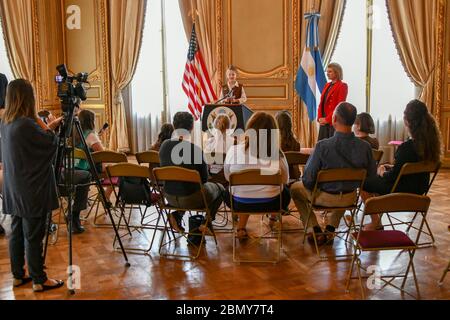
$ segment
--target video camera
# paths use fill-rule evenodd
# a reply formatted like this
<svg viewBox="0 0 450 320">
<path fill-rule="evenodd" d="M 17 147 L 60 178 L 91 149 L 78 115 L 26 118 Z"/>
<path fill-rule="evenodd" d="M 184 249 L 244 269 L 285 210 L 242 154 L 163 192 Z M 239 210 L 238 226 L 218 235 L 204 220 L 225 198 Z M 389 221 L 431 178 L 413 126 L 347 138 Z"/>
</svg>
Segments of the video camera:
<svg viewBox="0 0 450 320">
<path fill-rule="evenodd" d="M 74 76 L 69 76 L 66 65 L 62 64 L 57 66 L 56 68 L 59 74 L 56 78 L 56 82 L 58 83 L 58 92 L 57 94 L 61 101 L 62 109 L 63 112 L 73 112 L 74 108 L 78 105 L 78 99 L 84 102 L 87 98 L 87 91 L 84 86 L 84 84 L 88 83 L 88 73 L 79 73 Z"/>
</svg>

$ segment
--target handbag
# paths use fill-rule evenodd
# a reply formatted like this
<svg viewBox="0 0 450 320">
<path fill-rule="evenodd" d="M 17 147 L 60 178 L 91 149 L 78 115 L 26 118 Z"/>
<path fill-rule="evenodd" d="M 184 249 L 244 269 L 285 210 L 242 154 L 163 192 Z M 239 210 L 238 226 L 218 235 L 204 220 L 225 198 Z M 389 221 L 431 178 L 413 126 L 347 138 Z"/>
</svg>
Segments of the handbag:
<svg viewBox="0 0 450 320">
<path fill-rule="evenodd" d="M 128 177 L 121 177 L 119 180 L 119 188 L 118 197 L 121 202 L 128 204 L 133 204 L 144 205 L 148 207 L 152 205 L 153 201 L 150 190 L 150 184 L 148 180 L 144 178 Z"/>
<path fill-rule="evenodd" d="M 202 215 L 195 215 L 189 217 L 189 231 L 188 242 L 194 245 L 199 246 L 201 242 L 202 238 L 201 231 L 200 233 L 199 227 L 203 224 L 205 223 L 205 217 Z"/>
</svg>

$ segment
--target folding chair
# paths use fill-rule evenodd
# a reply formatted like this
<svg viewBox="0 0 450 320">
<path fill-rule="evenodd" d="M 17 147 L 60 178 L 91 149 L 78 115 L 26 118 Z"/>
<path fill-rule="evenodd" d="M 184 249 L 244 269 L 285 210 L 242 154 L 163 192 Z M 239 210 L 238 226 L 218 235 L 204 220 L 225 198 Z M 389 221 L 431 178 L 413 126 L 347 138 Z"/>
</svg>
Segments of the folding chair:
<svg viewBox="0 0 450 320">
<path fill-rule="evenodd" d="M 430 180 L 428 185 L 423 195 L 427 195 L 439 171 L 441 166 L 441 162 L 434 163 L 430 162 L 418 162 L 414 163 L 405 163 L 401 169 L 399 174 L 391 190 L 391 193 L 396 193 L 399 183 L 404 176 L 427 173 L 430 174 Z M 401 219 L 396 217 L 391 217 L 388 213 L 387 215 L 391 226 L 394 230 L 396 225 L 407 225 L 406 232 L 409 233 L 411 229 L 418 231 L 418 228 L 413 225 L 419 213 L 417 211 L 413 217 L 410 221 L 405 221 Z M 424 219 L 425 226 L 427 230 L 422 230 L 422 233 L 430 237 L 432 241 L 419 243 L 419 237 L 417 240 L 417 245 L 420 247 L 429 247 L 434 245 L 435 239 L 427 220 L 422 215 L 422 219 Z M 395 224 L 392 220 L 398 221 Z"/>
<path fill-rule="evenodd" d="M 127 230 L 126 234 L 120 236 L 128 235 L 132 236 L 131 232 L 136 230 L 140 232 L 145 229 L 152 229 L 148 226 L 142 225 L 131 225 L 131 219 L 134 207 L 137 206 L 142 217 L 150 206 L 155 206 L 159 212 L 158 204 L 159 196 L 151 191 L 150 187 L 148 190 L 148 197 L 147 201 L 133 203 L 121 196 L 121 191 L 119 185 L 119 192 L 117 195 L 115 189 L 113 189 L 116 197 L 118 206 L 120 210 L 120 217 L 117 226 L 119 230 L 123 221 Z M 129 163 L 122 163 L 118 164 L 112 165 L 106 167 L 106 174 L 112 185 L 112 178 L 114 177 L 118 179 L 131 178 L 144 179 L 149 181 L 150 177 L 149 171 L 147 167 Z M 134 248 L 123 248 L 131 253 L 141 253 L 147 255 L 150 251 L 152 247 L 154 239 L 154 233 L 153 235 L 152 240 L 148 249 Z M 129 207 L 129 214 L 126 218 L 125 211 L 127 204 Z M 145 205 L 145 212 L 142 211 L 142 206 Z M 153 226 L 154 232 L 156 234 L 156 226 Z M 117 239 L 115 236 L 114 243 L 114 246 Z"/>
<path fill-rule="evenodd" d="M 385 151 L 381 150 L 372 149 L 372 154 L 375 161 L 378 167 L 382 158 L 384 154 L 384 152 Z M 362 211 L 361 208 L 363 204 L 363 201 L 360 197 L 359 202 L 359 204 L 357 212 L 361 212 Z"/>
<path fill-rule="evenodd" d="M 289 168 L 289 179 L 290 177 L 289 186 L 296 182 L 300 180 L 302 176 L 304 167 L 305 167 L 310 155 L 299 152 L 285 152 L 284 154 L 286 158 Z M 288 215 L 293 217 L 299 221 L 301 221 L 299 212 L 295 206 L 293 208 L 289 207 Z M 304 228 L 294 228 L 286 229 L 286 228 L 282 231 L 287 232 L 304 231 Z M 297 213 L 297 215 L 294 214 Z"/>
<path fill-rule="evenodd" d="M 153 173 L 153 169 L 159 167 L 160 164 L 159 153 L 160 152 L 152 150 L 153 151 L 147 151 L 134 154 L 139 165 L 147 165 L 149 170 L 151 190 L 156 193 L 158 192 L 156 185 L 155 179 Z M 155 226 L 151 224 L 157 221 L 158 217 L 153 218 L 146 222 L 145 220 L 153 216 L 155 212 L 153 212 L 151 212 L 148 216 L 146 215 L 142 216 L 141 225 Z M 156 213 L 159 215 L 161 211 L 157 211 Z M 163 226 L 159 226 L 162 231 Z"/>
<path fill-rule="evenodd" d="M 374 159 L 377 164 L 377 166 L 380 162 L 384 154 L 384 152 L 385 151 L 381 150 L 372 149 L 372 154 Z"/>
<path fill-rule="evenodd" d="M 156 181 L 156 188 L 158 189 L 161 196 L 159 202 L 159 207 L 161 211 L 168 215 L 172 211 L 185 211 L 201 213 L 205 213 L 205 220 L 204 225 L 210 225 L 212 217 L 207 203 L 202 181 L 198 171 L 174 166 L 167 167 L 162 167 L 153 169 L 153 173 Z M 160 240 L 159 254 L 162 256 L 193 260 L 197 259 L 205 242 L 205 237 L 207 234 L 207 227 L 201 232 L 190 232 L 188 233 L 182 232 L 167 242 L 163 242 L 167 233 L 170 237 L 168 223 L 170 219 L 165 219 L 163 233 Z M 201 195 L 202 201 L 197 206 L 190 208 L 183 208 L 171 205 L 166 202 L 166 194 L 163 186 L 165 182 L 189 183 L 198 185 Z M 194 254 L 172 253 L 168 253 L 164 251 L 164 247 L 170 247 L 173 243 L 176 248 L 178 244 L 178 240 L 183 238 L 186 239 L 188 245 L 190 245 L 196 250 Z M 201 236 L 201 240 L 199 245 L 192 242 L 189 238 L 189 236 Z M 217 247 L 217 241 L 215 232 L 211 229 L 216 245 Z M 159 221 L 155 224 L 158 225 Z"/>
<path fill-rule="evenodd" d="M 413 260 L 417 247 L 416 242 L 411 239 L 406 233 L 398 230 L 377 230 L 373 231 L 361 231 L 352 233 L 351 237 L 354 243 L 354 252 L 346 283 L 346 291 L 348 292 L 351 279 L 358 279 L 363 299 L 365 298 L 365 293 L 362 279 L 370 276 L 361 276 L 361 269 L 367 273 L 367 268 L 362 266 L 360 256 L 362 252 L 402 250 L 408 251 L 409 257 L 409 261 L 405 274 L 387 275 L 382 275 L 377 279 L 385 283 L 379 290 L 381 290 L 388 285 L 392 286 L 409 295 L 413 296 L 404 290 L 409 271 L 412 270 L 417 294 L 418 299 L 420 296 Z M 430 204 L 430 198 L 426 196 L 421 196 L 413 194 L 398 193 L 377 197 L 371 198 L 366 202 L 361 223 L 363 226 L 365 216 L 383 213 L 421 212 L 425 217 Z M 403 278 L 401 288 L 391 282 L 398 278 Z M 419 228 L 419 238 L 424 224 L 423 219 Z M 353 277 L 353 271 L 356 263 L 357 277 Z M 391 280 L 384 280 L 387 278 Z"/>
<path fill-rule="evenodd" d="M 229 213 L 226 206 L 224 202 L 222 206 L 218 211 L 216 215 L 216 218 L 213 224 L 215 229 L 216 233 L 229 233 L 233 232 L 233 228 L 231 224 L 231 226 L 227 227 L 230 222 L 229 217 Z M 224 153 L 210 152 L 212 153 L 205 153 L 205 160 L 208 165 L 224 165 L 226 156 L 226 154 Z M 209 182 L 214 182 L 222 184 L 226 189 L 228 183 L 225 179 L 223 168 L 220 172 L 214 175 L 210 175 Z"/>
<path fill-rule="evenodd" d="M 54 219 L 57 215 L 57 221 L 56 225 L 58 226 L 56 232 L 52 233 L 49 239 L 49 245 L 55 245 L 59 239 L 60 231 L 61 230 L 60 226 L 65 223 L 65 219 L 61 219 L 61 217 L 65 217 L 67 210 L 67 201 L 65 201 L 66 195 L 61 195 L 60 193 L 59 204 L 60 206 L 56 214 L 52 214 L 52 220 L 54 223 L 55 219 Z M 75 148 L 73 149 L 74 155 L 74 159 L 86 160 L 87 158 L 85 152 L 81 149 Z M 80 220 L 86 221 L 89 215 L 89 213 L 84 217 L 80 217 Z M 83 186 L 88 186 L 95 185 L 94 181 L 89 183 Z"/>
<path fill-rule="evenodd" d="M 341 168 L 339 169 L 332 169 L 319 171 L 312 194 L 311 205 L 311 209 L 308 214 L 307 220 L 305 224 L 305 229 L 309 225 L 309 221 L 312 214 L 315 214 L 314 211 L 321 211 L 325 216 L 332 211 L 350 211 L 351 215 L 350 221 L 343 219 L 346 225 L 347 230 L 343 231 L 335 231 L 334 235 L 346 241 L 347 243 L 350 231 L 356 229 L 355 222 L 355 214 L 357 213 L 359 206 L 358 202 L 360 193 L 366 177 L 366 169 Z M 354 201 L 351 205 L 334 207 L 322 206 L 316 203 L 318 196 L 322 192 L 320 188 L 323 183 L 329 183 L 332 182 L 359 182 L 359 186 L 353 191 L 355 196 Z M 329 259 L 331 256 L 321 256 L 317 240 L 316 233 L 312 231 L 316 252 L 320 259 Z M 351 257 L 351 255 L 335 255 L 334 258 L 340 258 Z M 321 233 L 321 234 L 326 236 L 330 234 L 328 231 Z M 302 242 L 305 243 L 306 237 L 306 231 Z M 345 239 L 340 236 L 341 233 L 346 235 Z"/>
<path fill-rule="evenodd" d="M 290 184 L 291 184 L 301 179 L 302 175 L 303 168 L 306 164 L 309 158 L 309 154 L 304 154 L 300 152 L 285 152 L 284 154 L 288 163 L 290 171 L 289 170 L 290 176 Z M 302 169 L 300 170 L 295 170 L 297 169 Z"/>
<path fill-rule="evenodd" d="M 124 163 L 127 163 L 128 161 L 126 154 L 117 152 L 109 151 L 100 151 L 92 153 L 93 160 L 96 165 Z M 97 227 L 111 227 L 111 223 L 98 223 L 97 219 L 105 215 L 105 212 L 99 214 L 99 207 L 101 200 L 98 194 L 91 208 L 96 207 L 94 218 L 93 225 Z M 112 176 L 111 181 L 108 177 L 106 171 L 104 172 L 98 172 L 99 177 L 104 187 L 112 186 L 113 189 L 118 186 L 118 178 Z"/>
<path fill-rule="evenodd" d="M 87 157 L 83 149 L 75 148 L 74 151 L 74 158 L 77 160 L 83 160 L 87 161 Z M 80 217 L 80 220 L 85 221 L 88 219 L 92 211 L 93 205 L 95 204 L 95 200 L 97 196 L 98 195 L 95 195 L 88 198 L 88 205 L 91 201 L 90 209 L 87 214 L 83 217 Z M 95 185 L 94 181 L 91 185 Z"/>
<path fill-rule="evenodd" d="M 441 286 L 442 285 L 443 285 L 444 280 L 447 274 L 450 269 L 450 260 L 446 268 L 447 269 L 444 269 L 441 279 L 440 279 L 438 284 Z M 450 231 L 450 224 L 448 227 L 448 231 Z"/>
<path fill-rule="evenodd" d="M 261 215 L 276 214 L 279 222 L 282 223 L 282 214 L 283 210 L 282 205 L 282 197 L 283 185 L 280 172 L 279 171 L 274 175 L 265 174 L 259 169 L 250 169 L 230 174 L 230 196 L 231 210 L 233 217 L 238 215 Z M 277 186 L 280 190 L 279 197 L 280 205 L 279 210 L 273 212 L 261 206 L 261 212 L 255 212 L 251 211 L 249 212 L 236 210 L 234 207 L 233 194 L 233 188 L 237 186 L 255 186 L 253 185 L 264 186 Z M 246 262 L 273 263 L 277 263 L 280 259 L 282 243 L 282 227 L 280 230 L 276 232 L 276 236 L 268 235 L 271 231 L 262 234 L 255 239 L 248 239 L 247 244 L 258 243 L 263 239 L 277 239 L 277 250 L 275 259 L 268 260 L 264 259 L 238 259 L 236 251 L 236 246 L 237 236 L 236 232 L 233 232 L 233 261 L 237 263 Z M 235 219 L 233 218 L 233 229 L 235 229 Z"/>
</svg>

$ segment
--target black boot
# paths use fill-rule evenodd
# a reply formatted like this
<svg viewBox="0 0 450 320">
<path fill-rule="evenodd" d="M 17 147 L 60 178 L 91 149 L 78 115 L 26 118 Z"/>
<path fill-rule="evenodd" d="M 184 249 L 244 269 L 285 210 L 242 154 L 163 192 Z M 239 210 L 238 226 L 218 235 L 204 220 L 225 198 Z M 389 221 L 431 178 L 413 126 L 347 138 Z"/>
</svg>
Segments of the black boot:
<svg viewBox="0 0 450 320">
<path fill-rule="evenodd" d="M 72 214 L 72 233 L 77 234 L 83 233 L 85 230 L 83 226 L 81 225 L 80 216 L 80 212 L 74 211 Z"/>
<path fill-rule="evenodd" d="M 4 235 L 5 233 L 5 232 L 4 228 L 0 225 L 0 235 Z"/>
</svg>

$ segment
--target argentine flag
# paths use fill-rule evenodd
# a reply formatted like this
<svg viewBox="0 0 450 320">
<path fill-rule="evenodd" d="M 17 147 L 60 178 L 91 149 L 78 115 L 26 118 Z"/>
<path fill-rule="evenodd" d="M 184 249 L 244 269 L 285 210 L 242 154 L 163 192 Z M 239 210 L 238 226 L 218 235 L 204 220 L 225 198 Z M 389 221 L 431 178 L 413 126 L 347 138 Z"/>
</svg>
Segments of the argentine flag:
<svg viewBox="0 0 450 320">
<path fill-rule="evenodd" d="M 295 86 L 296 90 L 306 105 L 308 112 L 309 119 L 313 121 L 317 118 L 317 102 L 316 95 L 317 87 L 321 93 L 326 83 L 326 79 L 319 47 L 319 41 L 318 22 L 320 18 L 320 14 L 316 13 L 311 14 L 306 14 L 305 18 L 307 21 L 307 33 L 306 46 L 301 60 L 301 64 L 295 82 Z"/>
</svg>

